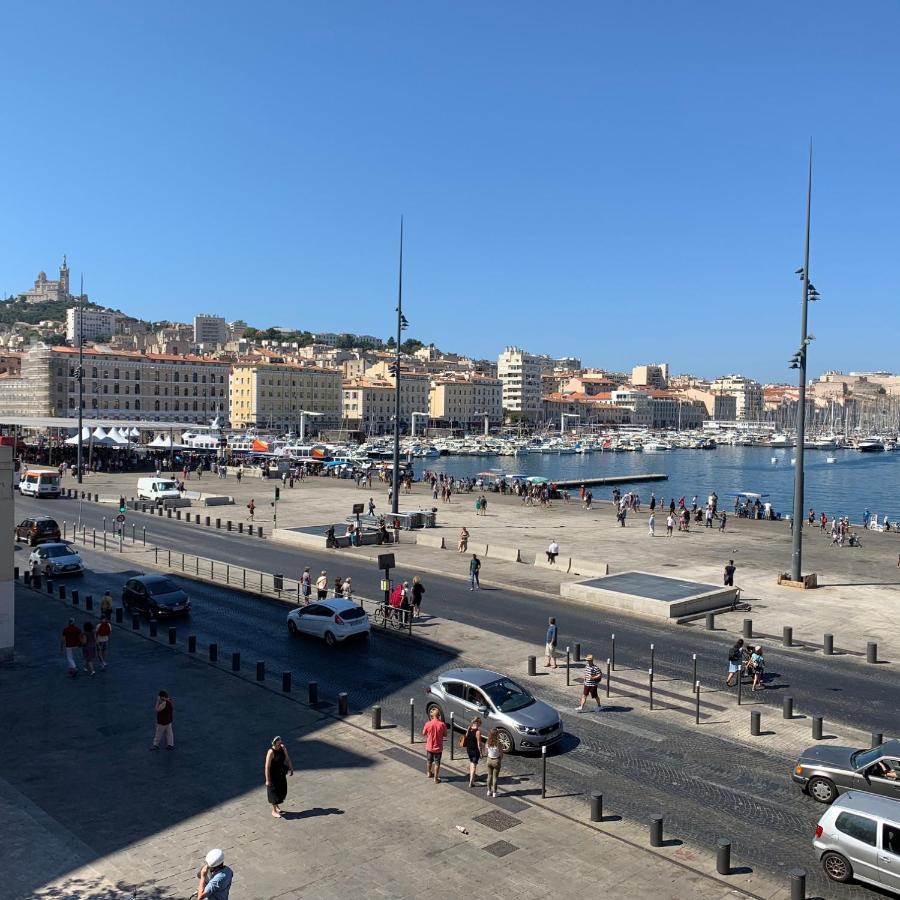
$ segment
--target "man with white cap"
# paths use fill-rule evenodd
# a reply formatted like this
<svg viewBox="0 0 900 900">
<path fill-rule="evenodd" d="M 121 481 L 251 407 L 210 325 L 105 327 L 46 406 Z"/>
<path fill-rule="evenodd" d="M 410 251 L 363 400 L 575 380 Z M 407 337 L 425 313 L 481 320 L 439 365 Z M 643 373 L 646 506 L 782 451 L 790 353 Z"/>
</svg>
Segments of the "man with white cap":
<svg viewBox="0 0 900 900">
<path fill-rule="evenodd" d="M 234 872 L 226 865 L 224 852 L 220 849 L 213 849 L 205 856 L 205 863 L 198 874 L 199 880 L 197 894 L 198 900 L 206 898 L 210 900 L 228 900 Z"/>
</svg>

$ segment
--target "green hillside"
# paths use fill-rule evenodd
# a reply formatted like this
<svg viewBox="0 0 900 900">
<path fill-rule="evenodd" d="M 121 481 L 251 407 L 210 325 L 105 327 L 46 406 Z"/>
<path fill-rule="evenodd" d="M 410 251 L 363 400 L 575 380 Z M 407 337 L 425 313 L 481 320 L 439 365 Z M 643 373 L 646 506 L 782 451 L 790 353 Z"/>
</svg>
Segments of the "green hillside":
<svg viewBox="0 0 900 900">
<path fill-rule="evenodd" d="M 50 301 L 38 303 L 29 303 L 17 298 L 9 300 L 0 301 L 0 323 L 11 324 L 18 322 L 33 324 L 46 320 L 65 322 L 66 316 L 66 310 L 73 304 L 63 301 Z M 105 308 L 89 302 L 85 304 L 86 307 L 101 310 Z"/>
</svg>

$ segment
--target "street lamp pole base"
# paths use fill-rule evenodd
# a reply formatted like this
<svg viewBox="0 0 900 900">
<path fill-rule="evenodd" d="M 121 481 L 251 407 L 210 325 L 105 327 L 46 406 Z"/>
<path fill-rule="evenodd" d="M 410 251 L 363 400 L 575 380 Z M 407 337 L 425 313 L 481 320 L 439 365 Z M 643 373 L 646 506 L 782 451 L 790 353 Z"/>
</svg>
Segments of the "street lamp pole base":
<svg viewBox="0 0 900 900">
<path fill-rule="evenodd" d="M 801 589 L 813 589 L 817 588 L 817 576 L 814 572 L 803 576 L 800 581 L 793 581 L 788 573 L 783 573 L 778 575 L 777 582 L 780 586 Z"/>
</svg>

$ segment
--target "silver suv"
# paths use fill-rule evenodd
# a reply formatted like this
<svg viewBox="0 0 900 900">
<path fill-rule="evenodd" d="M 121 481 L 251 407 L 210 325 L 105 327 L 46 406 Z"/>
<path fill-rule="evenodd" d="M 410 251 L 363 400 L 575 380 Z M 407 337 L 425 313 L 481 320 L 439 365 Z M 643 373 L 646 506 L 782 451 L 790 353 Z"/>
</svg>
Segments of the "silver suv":
<svg viewBox="0 0 900 900">
<path fill-rule="evenodd" d="M 428 698 L 425 710 L 429 716 L 432 709 L 437 708 L 442 719 L 449 723 L 450 713 L 454 713 L 454 724 L 463 730 L 476 715 L 483 719 L 482 731 L 485 735 L 493 728 L 497 728 L 500 746 L 504 752 L 533 751 L 557 741 L 563 736 L 562 722 L 557 710 L 546 703 L 535 698 L 525 689 L 508 677 L 494 671 L 476 668 L 455 668 L 442 673 L 427 690 Z"/>
<path fill-rule="evenodd" d="M 838 882 L 847 882 L 853 879 L 875 885 L 896 894 L 900 894 L 900 802 L 885 797 L 854 791 L 850 791 L 838 797 L 822 816 L 816 828 L 813 842 L 828 878 Z"/>
</svg>

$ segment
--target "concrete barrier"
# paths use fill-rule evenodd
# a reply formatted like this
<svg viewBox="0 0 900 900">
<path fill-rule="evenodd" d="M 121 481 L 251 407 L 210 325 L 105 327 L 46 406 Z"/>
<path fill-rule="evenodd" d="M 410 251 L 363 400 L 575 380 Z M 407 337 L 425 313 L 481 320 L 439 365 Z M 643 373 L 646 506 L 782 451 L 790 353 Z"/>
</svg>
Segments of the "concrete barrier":
<svg viewBox="0 0 900 900">
<path fill-rule="evenodd" d="M 324 533 L 320 535 L 306 533 L 284 528 L 276 528 L 272 533 L 272 540 L 284 544 L 308 549 L 321 550 L 326 548 L 326 539 Z"/>
<path fill-rule="evenodd" d="M 569 572 L 571 561 L 570 557 L 565 557 L 561 555 L 557 556 L 555 561 L 552 565 L 548 560 L 545 550 L 535 554 L 535 556 L 533 564 L 538 567 L 556 571 L 564 574 Z"/>
<path fill-rule="evenodd" d="M 445 541 L 443 535 L 424 532 L 415 534 L 416 545 L 435 548 L 445 549 Z"/>
<path fill-rule="evenodd" d="M 488 545 L 481 543 L 473 543 L 470 539 L 466 553 L 461 555 L 470 557 L 474 554 L 480 557 L 488 557 Z"/>
<path fill-rule="evenodd" d="M 593 577 L 605 576 L 609 574 L 609 568 L 608 564 L 600 561 L 591 561 L 574 558 L 570 559 L 569 573 Z"/>
<path fill-rule="evenodd" d="M 490 545 L 488 555 L 490 558 L 513 562 L 521 562 L 521 554 L 519 548 L 515 547 L 509 547 L 498 545 Z"/>
<path fill-rule="evenodd" d="M 235 502 L 233 496 L 223 495 L 202 495 L 201 499 L 204 506 L 208 507 L 213 506 L 233 505 Z"/>
</svg>

